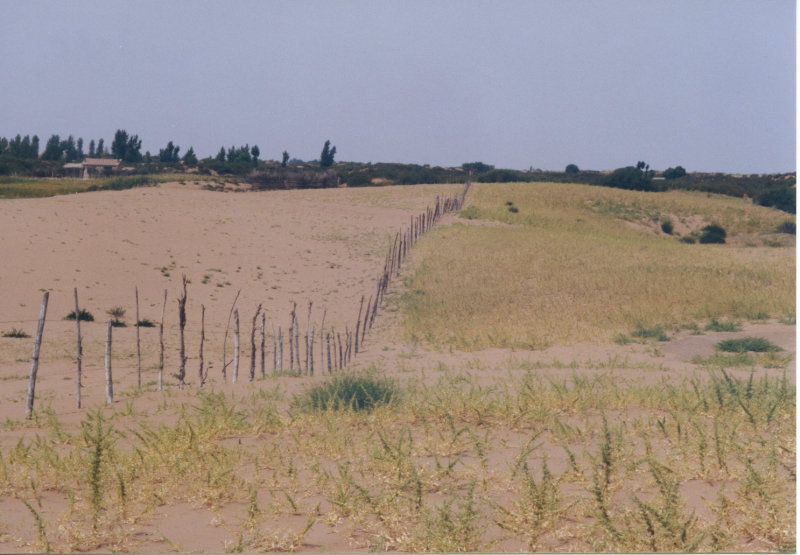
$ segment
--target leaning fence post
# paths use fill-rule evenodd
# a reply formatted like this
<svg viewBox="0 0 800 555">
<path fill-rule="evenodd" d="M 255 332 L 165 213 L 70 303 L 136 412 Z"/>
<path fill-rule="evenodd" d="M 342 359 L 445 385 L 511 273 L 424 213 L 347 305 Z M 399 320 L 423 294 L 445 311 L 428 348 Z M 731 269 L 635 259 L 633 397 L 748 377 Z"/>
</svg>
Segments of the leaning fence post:
<svg viewBox="0 0 800 555">
<path fill-rule="evenodd" d="M 239 322 L 239 317 L 238 308 L 234 310 L 234 346 L 235 350 L 234 357 L 234 366 L 232 379 L 232 383 L 237 383 L 239 365 L 240 345 Z"/>
<path fill-rule="evenodd" d="M 207 377 L 208 371 L 204 372 L 204 341 L 205 337 L 204 328 L 204 319 L 205 307 L 201 303 L 201 335 L 200 339 L 199 360 L 199 387 L 203 387 Z"/>
<path fill-rule="evenodd" d="M 264 312 L 261 319 L 261 348 L 260 352 L 261 372 L 263 379 L 265 376 L 265 343 L 266 337 L 265 333 L 266 317 L 266 313 Z"/>
<path fill-rule="evenodd" d="M 109 319 L 107 326 L 106 346 L 105 353 L 105 372 L 106 382 L 107 404 L 113 404 L 113 389 L 112 366 L 112 321 Z"/>
<path fill-rule="evenodd" d="M 313 348 L 314 337 L 315 335 L 315 329 L 313 325 L 310 332 L 309 353 L 309 375 L 313 376 L 314 374 Z"/>
<path fill-rule="evenodd" d="M 49 292 L 45 292 L 41 306 L 36 338 L 35 339 L 30 376 L 29 386 L 27 395 L 26 412 L 26 418 L 30 419 L 32 416 L 35 391 L 35 387 L 39 361 L 41 343 L 47 308 L 49 297 Z M 79 318 L 79 314 L 76 314 L 76 319 Z"/>
<path fill-rule="evenodd" d="M 77 330 L 77 408 L 81 409 L 82 391 L 82 344 L 80 328 L 80 313 L 78 301 L 78 295 L 77 288 L 74 289 L 76 322 Z"/>
<path fill-rule="evenodd" d="M 326 333 L 327 351 L 327 362 L 328 370 L 329 374 L 332 374 L 332 369 L 331 350 L 330 333 Z"/>
</svg>

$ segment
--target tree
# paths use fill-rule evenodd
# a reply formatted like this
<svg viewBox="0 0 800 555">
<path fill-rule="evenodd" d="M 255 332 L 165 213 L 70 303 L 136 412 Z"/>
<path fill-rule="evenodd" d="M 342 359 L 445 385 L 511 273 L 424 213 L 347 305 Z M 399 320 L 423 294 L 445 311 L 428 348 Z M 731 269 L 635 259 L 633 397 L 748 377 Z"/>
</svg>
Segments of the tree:
<svg viewBox="0 0 800 555">
<path fill-rule="evenodd" d="M 114 158 L 125 160 L 126 158 L 129 137 L 125 130 L 118 129 L 115 134 L 111 147 L 111 153 Z"/>
<path fill-rule="evenodd" d="M 568 164 L 565 169 L 565 173 L 571 174 L 578 173 L 580 171 L 577 165 L 573 164 Z"/>
<path fill-rule="evenodd" d="M 640 162 L 637 167 L 629 166 L 624 168 L 620 168 L 602 178 L 599 184 L 604 186 L 630 190 L 649 191 L 661 191 L 663 188 L 656 186 L 646 172 L 641 171 L 646 167 L 639 165 L 644 163 Z"/>
<path fill-rule="evenodd" d="M 52 135 L 45 145 L 45 149 L 42 155 L 42 160 L 57 161 L 61 156 L 63 152 L 62 145 L 59 135 Z"/>
<path fill-rule="evenodd" d="M 177 163 L 179 160 L 179 153 L 180 147 L 173 145 L 172 141 L 169 141 L 166 148 L 159 150 L 159 158 L 160 162 L 165 163 Z"/>
<path fill-rule="evenodd" d="M 486 164 L 482 162 L 473 162 L 471 163 L 465 163 L 461 166 L 464 171 L 472 170 L 476 173 L 482 173 L 493 170 L 495 166 Z"/>
<path fill-rule="evenodd" d="M 320 166 L 329 167 L 333 165 L 336 152 L 336 147 L 330 148 L 330 140 L 327 140 L 324 145 L 320 158 Z"/>
<path fill-rule="evenodd" d="M 216 156 L 215 159 L 219 162 L 225 162 L 225 157 L 226 155 L 224 146 L 223 148 L 222 146 L 219 152 Z"/>
<path fill-rule="evenodd" d="M 186 153 L 183 158 L 183 162 L 188 166 L 194 166 L 198 164 L 198 160 L 193 150 L 193 147 L 190 147 Z"/>
<path fill-rule="evenodd" d="M 90 158 L 94 158 L 95 156 L 95 143 L 94 139 L 91 139 L 89 144 L 89 148 L 88 157 Z"/>
<path fill-rule="evenodd" d="M 141 140 L 138 139 L 138 135 L 129 136 L 125 130 L 118 129 L 115 134 L 111 149 L 112 155 L 117 158 L 129 163 L 136 163 L 141 161 L 142 157 L 140 152 L 141 146 Z"/>
<path fill-rule="evenodd" d="M 286 167 L 287 163 L 289 160 L 290 156 L 288 152 L 286 151 L 284 151 L 282 157 L 281 167 Z"/>
<path fill-rule="evenodd" d="M 74 162 L 77 158 L 78 154 L 75 140 L 73 136 L 69 135 L 67 139 L 63 141 L 61 146 L 66 162 Z"/>
<path fill-rule="evenodd" d="M 257 161 L 260 154 L 260 150 L 257 145 L 255 145 L 251 148 L 250 152 L 257 166 Z"/>
<path fill-rule="evenodd" d="M 680 178 L 686 175 L 686 172 L 684 168 L 680 166 L 673 168 L 669 168 L 663 172 L 663 177 L 668 180 Z"/>
<path fill-rule="evenodd" d="M 34 159 L 38 158 L 39 154 L 39 138 L 37 135 L 33 135 L 31 142 L 31 145 L 29 154 L 29 158 Z"/>
<path fill-rule="evenodd" d="M 78 161 L 82 161 L 85 157 L 83 150 L 83 140 L 82 138 L 78 138 L 77 143 L 77 159 Z"/>
<path fill-rule="evenodd" d="M 103 140 L 102 138 L 98 140 L 96 152 L 95 153 L 96 157 L 101 158 L 106 154 L 104 146 L 104 138 Z"/>
</svg>

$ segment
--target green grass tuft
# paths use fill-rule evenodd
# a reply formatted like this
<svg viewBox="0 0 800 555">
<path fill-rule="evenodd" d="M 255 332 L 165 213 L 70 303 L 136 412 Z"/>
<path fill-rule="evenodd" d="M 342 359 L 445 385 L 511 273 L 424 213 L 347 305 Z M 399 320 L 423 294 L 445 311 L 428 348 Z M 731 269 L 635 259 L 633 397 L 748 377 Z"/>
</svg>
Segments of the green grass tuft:
<svg viewBox="0 0 800 555">
<path fill-rule="evenodd" d="M 744 337 L 746 338 L 730 339 L 719 342 L 716 346 L 718 350 L 725 352 L 743 353 L 746 352 L 776 352 L 784 350 L 765 338 L 751 337 Z"/>
<path fill-rule="evenodd" d="M 344 411 L 348 410 L 369 412 L 380 406 L 389 404 L 399 398 L 399 388 L 394 381 L 384 378 L 380 378 L 367 374 L 346 373 L 341 375 L 335 376 L 323 383 L 312 386 L 302 395 L 294 399 L 293 403 L 294 407 L 304 410 L 313 411 Z"/>
<path fill-rule="evenodd" d="M 720 321 L 716 318 L 712 318 L 709 323 L 704 327 L 705 331 L 722 332 L 735 332 L 742 331 L 742 327 L 740 323 L 731 320 L 727 321 Z"/>
</svg>

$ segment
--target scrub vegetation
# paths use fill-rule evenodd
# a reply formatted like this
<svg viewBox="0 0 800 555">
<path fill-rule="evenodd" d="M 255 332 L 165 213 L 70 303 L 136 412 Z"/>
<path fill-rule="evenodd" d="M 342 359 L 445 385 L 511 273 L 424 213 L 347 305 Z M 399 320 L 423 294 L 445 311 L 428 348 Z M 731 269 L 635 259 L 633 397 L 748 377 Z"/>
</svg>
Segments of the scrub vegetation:
<svg viewBox="0 0 800 555">
<path fill-rule="evenodd" d="M 403 312 L 404 339 L 469 350 L 491 347 L 535 348 L 591 340 L 605 341 L 636 328 L 675 327 L 689 322 L 723 318 L 758 320 L 795 313 L 795 249 L 758 248 L 743 246 L 703 244 L 689 245 L 655 233 L 666 215 L 686 225 L 696 223 L 698 229 L 714 221 L 727 230 L 728 243 L 749 241 L 761 234 L 773 233 L 776 226 L 785 220 L 785 213 L 726 197 L 710 197 L 700 193 L 677 192 L 658 194 L 565 184 L 478 185 L 462 217 L 508 224 L 491 226 L 457 225 L 436 229 L 419 243 L 412 256 L 412 273 L 406 279 L 407 288 L 399 302 Z M 508 202 L 519 210 L 508 211 Z"/>
</svg>

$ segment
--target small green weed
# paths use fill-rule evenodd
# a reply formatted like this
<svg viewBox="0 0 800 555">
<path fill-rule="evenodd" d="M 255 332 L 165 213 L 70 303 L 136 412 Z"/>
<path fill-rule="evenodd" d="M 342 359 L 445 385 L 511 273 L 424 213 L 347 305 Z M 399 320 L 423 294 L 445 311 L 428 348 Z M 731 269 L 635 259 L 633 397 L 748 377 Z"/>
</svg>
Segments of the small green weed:
<svg viewBox="0 0 800 555">
<path fill-rule="evenodd" d="M 79 316 L 80 321 L 86 321 L 93 322 L 94 318 L 92 314 L 85 309 L 80 309 Z M 62 319 L 66 320 L 75 320 L 76 318 L 74 310 L 71 312 Z"/>
<path fill-rule="evenodd" d="M 2 337 L 9 338 L 28 338 L 31 336 L 21 329 L 12 328 L 12 330 L 8 331 L 2 332 Z"/>
<path fill-rule="evenodd" d="M 648 328 L 645 327 L 640 324 L 637 324 L 636 329 L 629 334 L 633 337 L 636 337 L 642 339 L 655 339 L 659 341 L 669 341 L 669 338 L 666 334 L 662 326 L 658 325 Z"/>
<path fill-rule="evenodd" d="M 735 332 L 742 331 L 742 325 L 738 322 L 730 320 L 726 321 L 721 321 L 716 318 L 712 318 L 709 323 L 705 327 L 705 331 L 722 332 Z"/>
</svg>

